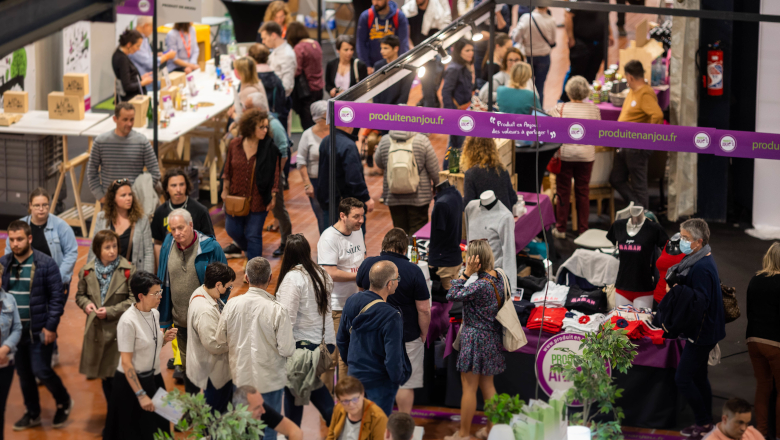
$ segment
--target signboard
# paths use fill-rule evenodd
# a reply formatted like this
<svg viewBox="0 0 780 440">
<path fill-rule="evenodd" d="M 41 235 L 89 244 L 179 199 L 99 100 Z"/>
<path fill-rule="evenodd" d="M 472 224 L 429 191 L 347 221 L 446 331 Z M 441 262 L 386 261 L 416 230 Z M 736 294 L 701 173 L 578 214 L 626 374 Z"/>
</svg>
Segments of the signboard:
<svg viewBox="0 0 780 440">
<path fill-rule="evenodd" d="M 115 29 L 115 41 L 118 43 L 120 36 L 127 30 L 135 29 L 137 26 L 138 15 L 133 15 L 117 14 L 116 18 Z"/>
<path fill-rule="evenodd" d="M 573 333 L 560 333 L 545 341 L 540 350 L 536 362 L 536 373 L 538 382 L 547 395 L 551 396 L 554 392 L 559 390 L 564 392 L 569 390 L 574 384 L 570 381 L 565 380 L 562 373 L 552 372 L 552 366 L 556 364 L 565 364 L 570 363 L 569 357 L 573 355 L 556 349 L 563 348 L 567 348 L 576 353 L 581 354 L 580 345 L 584 335 Z M 568 406 L 577 407 L 581 407 L 582 403 L 578 401 L 574 401 Z M 611 368 L 607 364 L 607 370 L 611 375 Z"/>
<path fill-rule="evenodd" d="M 117 5 L 116 10 L 117 14 L 138 15 L 143 15 L 152 16 L 154 12 L 153 4 L 155 0 L 124 0 Z"/>
<path fill-rule="evenodd" d="M 202 0 L 158 0 L 157 9 L 159 23 L 195 22 L 201 22 L 201 14 Z"/>
<path fill-rule="evenodd" d="M 780 134 L 776 134 L 720 130 L 708 128 L 563 118 L 485 112 L 335 101 L 335 117 L 337 126 L 368 128 L 380 130 L 398 130 L 427 133 L 534 141 L 538 139 L 543 142 L 566 143 L 637 149 L 712 154 L 723 156 L 780 160 Z"/>
<path fill-rule="evenodd" d="M 28 91 L 28 96 L 29 110 L 35 110 L 36 104 L 35 71 L 35 56 L 34 45 L 32 44 L 15 51 L 0 59 L 0 107 L 2 107 L 2 96 L 5 91 Z"/>
<path fill-rule="evenodd" d="M 92 79 L 90 73 L 91 60 L 90 39 L 90 22 L 86 21 L 79 21 L 70 26 L 63 28 L 62 32 L 63 50 L 63 73 L 81 73 L 90 75 L 90 84 L 89 91 L 94 90 L 91 86 Z M 89 111 L 91 107 L 91 97 L 89 93 L 84 97 L 85 107 L 85 111 Z"/>
</svg>

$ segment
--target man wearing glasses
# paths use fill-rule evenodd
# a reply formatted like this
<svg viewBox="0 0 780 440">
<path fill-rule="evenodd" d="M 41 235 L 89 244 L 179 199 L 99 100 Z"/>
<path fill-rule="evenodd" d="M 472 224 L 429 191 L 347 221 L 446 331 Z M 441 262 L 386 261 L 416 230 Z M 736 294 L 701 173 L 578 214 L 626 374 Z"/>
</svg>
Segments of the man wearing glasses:
<svg viewBox="0 0 780 440">
<path fill-rule="evenodd" d="M 369 273 L 370 290 L 354 294 L 345 303 L 337 336 L 338 349 L 348 365 L 350 375 L 360 380 L 365 388 L 366 397 L 378 405 L 387 415 L 391 414 L 396 395 L 400 386 L 408 381 L 412 372 L 412 367 L 406 352 L 404 342 L 403 320 L 400 311 L 386 303 L 388 296 L 394 294 L 401 280 L 396 265 L 390 261 L 379 261 L 372 266 Z"/>
</svg>

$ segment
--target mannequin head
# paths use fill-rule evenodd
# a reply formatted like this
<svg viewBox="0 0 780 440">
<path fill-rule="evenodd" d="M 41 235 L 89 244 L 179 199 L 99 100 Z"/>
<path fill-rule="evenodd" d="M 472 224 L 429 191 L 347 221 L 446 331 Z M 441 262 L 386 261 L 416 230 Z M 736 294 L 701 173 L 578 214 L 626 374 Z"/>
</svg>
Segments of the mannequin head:
<svg viewBox="0 0 780 440">
<path fill-rule="evenodd" d="M 491 190 L 490 190 L 483 192 L 480 196 L 480 204 L 484 206 L 490 205 L 491 204 L 496 201 L 496 197 L 494 192 Z"/>
</svg>

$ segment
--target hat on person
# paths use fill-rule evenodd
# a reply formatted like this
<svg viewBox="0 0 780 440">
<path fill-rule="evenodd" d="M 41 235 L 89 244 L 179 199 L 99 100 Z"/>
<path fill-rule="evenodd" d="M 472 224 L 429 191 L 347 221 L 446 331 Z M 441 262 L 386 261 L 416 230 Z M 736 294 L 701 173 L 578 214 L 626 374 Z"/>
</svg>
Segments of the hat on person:
<svg viewBox="0 0 780 440">
<path fill-rule="evenodd" d="M 310 107 L 312 118 L 315 122 L 322 119 L 326 118 L 328 102 L 324 100 L 313 102 Z"/>
</svg>

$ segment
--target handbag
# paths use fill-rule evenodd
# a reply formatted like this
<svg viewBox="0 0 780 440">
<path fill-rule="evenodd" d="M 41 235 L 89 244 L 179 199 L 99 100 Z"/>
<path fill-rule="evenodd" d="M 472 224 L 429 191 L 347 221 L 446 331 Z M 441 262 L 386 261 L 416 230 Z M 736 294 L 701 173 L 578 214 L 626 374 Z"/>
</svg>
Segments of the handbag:
<svg viewBox="0 0 780 440">
<path fill-rule="evenodd" d="M 329 351 L 325 342 L 325 316 L 323 313 L 322 322 L 322 340 L 319 346 L 319 361 L 317 365 L 316 374 L 318 377 L 330 369 L 333 363 L 331 355 Z"/>
<path fill-rule="evenodd" d="M 251 207 L 251 203 L 254 183 L 255 171 L 252 169 L 250 184 L 248 189 L 249 195 L 248 197 L 231 195 L 227 196 L 224 201 L 224 205 L 226 213 L 234 217 L 243 217 L 249 215 Z"/>
<path fill-rule="evenodd" d="M 533 13 L 529 14 L 531 20 L 534 24 L 538 32 L 542 38 L 545 42 L 551 49 L 555 47 L 557 43 L 552 43 L 552 45 L 542 32 L 539 27 L 537 23 L 533 17 Z"/>
<path fill-rule="evenodd" d="M 557 175 L 561 173 L 562 162 L 560 158 L 560 148 L 553 156 L 548 163 L 546 168 L 549 173 Z M 563 109 L 565 106 L 565 102 L 561 108 L 561 117 L 563 117 Z"/>
<path fill-rule="evenodd" d="M 518 317 L 510 294 L 511 288 L 507 275 L 500 269 L 495 270 L 502 278 L 504 285 L 505 298 L 500 307 L 496 319 L 504 327 L 503 334 L 503 346 L 507 351 L 514 352 L 527 344 L 527 338 Z M 493 287 L 498 301 L 499 298 L 498 292 L 494 284 Z"/>
<path fill-rule="evenodd" d="M 733 322 L 741 316 L 741 314 L 736 295 L 736 288 L 727 286 L 721 284 L 722 300 L 723 300 L 725 321 L 727 323 Z"/>
<path fill-rule="evenodd" d="M 295 77 L 294 82 L 294 88 L 293 92 L 294 96 L 297 100 L 305 100 L 311 98 L 311 90 L 306 76 L 302 72 L 302 74 Z"/>
</svg>

